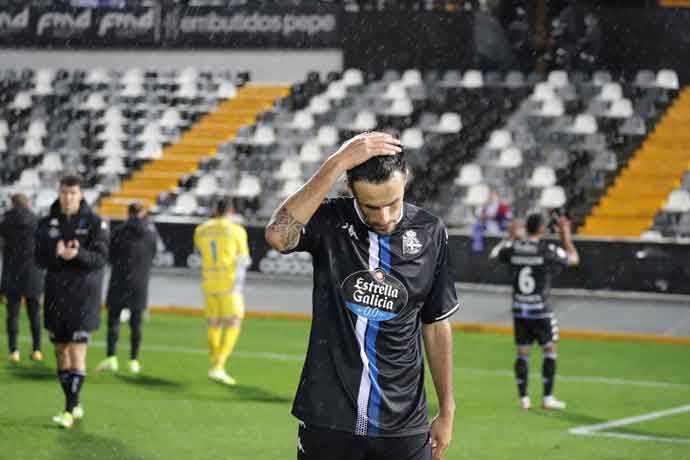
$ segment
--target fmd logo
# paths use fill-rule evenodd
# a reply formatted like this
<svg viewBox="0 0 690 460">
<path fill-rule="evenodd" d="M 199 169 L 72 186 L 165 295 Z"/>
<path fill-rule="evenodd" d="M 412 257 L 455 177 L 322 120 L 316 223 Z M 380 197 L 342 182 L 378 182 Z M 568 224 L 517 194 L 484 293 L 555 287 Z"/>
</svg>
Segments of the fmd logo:
<svg viewBox="0 0 690 460">
<path fill-rule="evenodd" d="M 128 13 L 112 12 L 105 15 L 101 20 L 99 26 L 98 35 L 102 37 L 106 35 L 109 31 L 120 32 L 124 32 L 130 34 L 135 34 L 147 32 L 153 30 L 155 21 L 154 10 L 150 9 L 140 16 L 134 14 Z"/>
<path fill-rule="evenodd" d="M 14 16 L 10 13 L 6 12 L 0 12 L 0 32 L 9 31 L 17 31 L 22 30 L 28 27 L 30 15 L 28 7 Z"/>
<path fill-rule="evenodd" d="M 80 14 L 73 16 L 68 13 L 53 12 L 44 14 L 39 18 L 37 26 L 37 35 L 41 36 L 48 30 L 53 31 L 53 35 L 70 35 L 76 32 L 80 32 L 89 29 L 92 23 L 92 10 L 88 9 Z"/>
</svg>

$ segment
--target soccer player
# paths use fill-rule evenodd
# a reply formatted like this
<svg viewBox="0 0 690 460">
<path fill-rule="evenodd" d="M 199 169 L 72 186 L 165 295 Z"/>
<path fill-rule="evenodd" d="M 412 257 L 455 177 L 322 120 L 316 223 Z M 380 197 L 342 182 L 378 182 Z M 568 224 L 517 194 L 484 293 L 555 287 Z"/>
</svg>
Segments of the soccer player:
<svg viewBox="0 0 690 460">
<path fill-rule="evenodd" d="M 43 291 L 43 274 L 35 264 L 34 255 L 35 246 L 34 235 L 39 220 L 30 209 L 28 198 L 22 194 L 16 194 L 11 197 L 12 208 L 4 214 L 3 219 L 0 223 L 0 236 L 4 240 L 1 290 L 7 297 L 7 311 L 6 324 L 9 349 L 9 361 L 14 364 L 20 362 L 20 355 L 17 343 L 21 298 L 25 298 L 30 322 L 33 346 L 30 357 L 34 361 L 42 361 L 41 342 L 40 297 Z"/>
<path fill-rule="evenodd" d="M 446 228 L 440 219 L 404 201 L 404 193 L 408 173 L 400 142 L 388 134 L 372 132 L 359 135 L 344 143 L 298 191 L 289 197 L 274 213 L 265 232 L 267 243 L 280 252 L 306 251 L 312 254 L 314 267 L 313 316 L 308 349 L 292 412 L 300 421 L 297 458 L 301 460 L 326 459 L 330 460 L 389 459 L 422 460 L 441 459 L 451 440 L 455 408 L 452 379 L 452 334 L 448 318 L 459 309 L 452 275 L 450 271 Z M 429 427 L 424 384 L 422 337 L 439 403 L 439 412 Z M 326 198 L 342 174 L 346 174 L 353 197 Z"/>
<path fill-rule="evenodd" d="M 125 308 L 130 312 L 129 322 L 130 326 L 130 359 L 127 369 L 134 374 L 140 374 L 141 366 L 138 357 L 142 336 L 142 315 L 147 307 L 150 272 L 156 252 L 156 229 L 146 220 L 147 210 L 138 203 L 131 203 L 128 207 L 128 220 L 112 232 L 109 251 L 110 262 L 112 269 L 106 302 L 108 307 L 107 357 L 97 366 L 96 371 L 107 371 L 116 372 L 119 368 L 116 351 L 119 334 L 120 315 Z"/>
<path fill-rule="evenodd" d="M 514 367 L 519 396 L 519 406 L 526 411 L 532 407 L 528 392 L 528 363 L 530 350 L 534 341 L 538 342 L 543 351 L 542 373 L 543 377 L 543 393 L 542 408 L 549 410 L 563 410 L 567 405 L 553 396 L 556 368 L 558 332 L 557 321 L 549 303 L 550 291 L 553 277 L 558 275 L 563 267 L 577 265 L 579 261 L 579 255 L 572 241 L 570 222 L 564 215 L 557 220 L 555 228 L 560 235 L 563 248 L 542 239 L 546 232 L 545 218 L 540 214 L 536 213 L 528 216 L 526 223 L 526 238 L 518 239 L 519 226 L 515 224 L 511 225 L 507 239 L 500 243 L 493 249 L 490 257 L 511 266 L 513 281 L 512 307 L 517 355 Z"/>
<path fill-rule="evenodd" d="M 205 299 L 206 314 L 208 321 L 208 339 L 210 363 L 209 379 L 229 385 L 237 384 L 235 379 L 226 373 L 225 365 L 234 348 L 239 336 L 241 323 L 245 309 L 243 293 L 246 270 L 251 263 L 246 230 L 240 225 L 231 221 L 233 210 L 227 199 L 220 199 L 215 206 L 214 217 L 195 229 L 194 244 L 202 257 L 202 288 Z"/>
<path fill-rule="evenodd" d="M 48 215 L 39 221 L 36 236 L 36 257 L 38 265 L 46 269 L 44 306 L 45 326 L 50 332 L 50 338 L 54 345 L 58 370 L 58 377 L 65 396 L 65 410 L 52 419 L 55 423 L 64 428 L 72 428 L 75 419 L 83 418 L 84 412 L 79 400 L 80 392 L 86 378 L 86 357 L 90 333 L 99 327 L 103 269 L 107 260 L 108 242 L 107 227 L 83 199 L 81 176 L 67 175 L 60 180 L 58 199 L 51 207 Z"/>
</svg>

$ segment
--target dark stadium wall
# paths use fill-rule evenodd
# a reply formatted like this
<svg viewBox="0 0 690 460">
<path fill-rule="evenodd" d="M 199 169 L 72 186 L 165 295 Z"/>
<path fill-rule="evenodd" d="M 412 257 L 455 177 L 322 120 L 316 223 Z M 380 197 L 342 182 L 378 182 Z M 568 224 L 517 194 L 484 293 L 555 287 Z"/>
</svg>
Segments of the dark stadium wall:
<svg viewBox="0 0 690 460">
<path fill-rule="evenodd" d="M 575 243 L 581 256 L 581 263 L 578 267 L 566 269 L 555 281 L 554 287 L 599 290 L 655 292 L 674 294 L 690 294 L 690 245 L 686 244 L 634 241 L 596 240 L 576 237 Z M 449 241 L 453 271 L 457 282 L 489 284 L 509 284 L 510 276 L 508 269 L 489 260 L 489 252 L 500 240 L 496 237 L 487 237 L 484 241 L 484 248 L 480 251 L 473 250 L 472 236 L 463 234 L 451 233 Z M 199 258 L 193 256 L 193 234 L 196 223 L 182 223 L 161 221 L 155 223 L 161 239 L 156 265 L 160 267 L 194 267 Z M 264 227 L 248 226 L 247 230 L 252 260 L 251 270 L 260 271 L 261 262 L 266 258 L 270 249 L 264 239 Z M 289 268 L 283 275 L 295 269 L 294 264 L 285 264 Z M 299 265 L 307 262 L 301 259 L 295 262 Z"/>
<path fill-rule="evenodd" d="M 136 51 L 114 50 L 45 50 L 23 49 L 0 49 L 0 68 L 44 67 L 51 68 L 67 67 L 89 69 L 98 67 L 120 69 L 131 67 L 170 69 L 181 69 L 188 66 L 242 70 L 251 71 L 252 82 L 290 83 L 303 80 L 308 72 L 313 70 L 321 72 L 323 76 L 330 71 L 340 71 L 342 67 L 342 51 L 333 49 L 300 51 L 296 50 L 161 50 Z"/>
<path fill-rule="evenodd" d="M 601 66 L 620 74 L 627 79 L 633 79 L 636 72 L 643 69 L 657 70 L 663 68 L 674 69 L 678 74 L 681 85 L 690 84 L 690 12 L 689 8 L 618 8 L 597 3 L 593 10 L 599 17 L 602 28 L 603 44 L 599 61 Z"/>
</svg>

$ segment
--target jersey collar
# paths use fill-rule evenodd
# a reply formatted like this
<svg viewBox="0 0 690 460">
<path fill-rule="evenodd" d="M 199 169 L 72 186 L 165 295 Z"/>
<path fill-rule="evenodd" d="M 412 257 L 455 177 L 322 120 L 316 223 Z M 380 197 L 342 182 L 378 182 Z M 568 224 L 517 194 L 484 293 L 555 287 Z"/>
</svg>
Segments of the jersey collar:
<svg viewBox="0 0 690 460">
<path fill-rule="evenodd" d="M 354 207 L 356 213 L 362 224 L 363 224 L 368 227 L 370 227 L 365 220 L 362 212 L 356 200 L 353 196 L 352 200 Z M 405 204 L 403 201 L 403 204 L 401 208 L 401 212 L 396 224 L 397 226 L 402 221 L 405 214 Z"/>
</svg>

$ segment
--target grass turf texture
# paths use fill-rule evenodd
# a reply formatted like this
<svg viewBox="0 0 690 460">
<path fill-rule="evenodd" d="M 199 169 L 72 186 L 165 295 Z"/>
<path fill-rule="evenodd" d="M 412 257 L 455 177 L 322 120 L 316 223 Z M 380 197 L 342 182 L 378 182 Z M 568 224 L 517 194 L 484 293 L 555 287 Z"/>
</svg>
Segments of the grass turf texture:
<svg viewBox="0 0 690 460">
<path fill-rule="evenodd" d="M 207 380 L 206 333 L 204 319 L 154 314 L 145 325 L 141 360 L 144 373 L 137 378 L 127 375 L 128 328 L 123 325 L 119 349 L 121 374 L 97 376 L 92 370 L 104 356 L 104 328 L 95 337 L 88 358 L 90 372 L 81 398 L 87 417 L 72 430 L 61 430 L 50 424 L 50 417 L 60 410 L 64 400 L 55 376 L 51 345 L 45 340 L 46 364 L 35 364 L 29 361 L 28 323 L 22 317 L 22 363 L 15 367 L 6 362 L 6 344 L 0 364 L 0 387 L 4 396 L 0 409 L 0 459 L 25 460 L 58 459 L 233 459 L 295 459 L 297 422 L 289 413 L 309 333 L 309 322 L 285 320 L 247 320 L 228 370 L 240 383 L 231 389 Z M 548 413 L 538 409 L 526 413 L 519 410 L 511 371 L 514 354 L 511 337 L 471 333 L 455 333 L 455 392 L 458 403 L 454 440 L 446 459 L 565 459 L 569 460 L 614 459 L 690 459 L 690 445 L 573 436 L 566 431 L 573 426 L 594 424 L 690 404 L 690 346 L 563 340 L 561 346 L 556 394 L 569 403 L 565 413 Z M 690 438 L 690 413 L 618 428 L 623 433 Z M 541 398 L 540 353 L 532 354 L 530 388 L 534 405 L 538 407 Z M 665 387 L 595 381 L 590 377 L 667 382 L 681 385 Z M 436 405 L 431 379 L 426 380 L 433 411 Z"/>
</svg>

